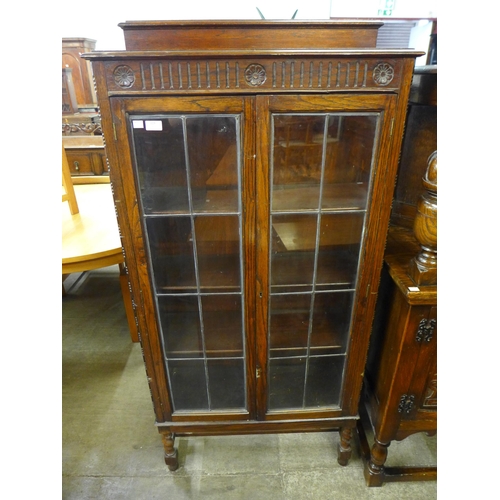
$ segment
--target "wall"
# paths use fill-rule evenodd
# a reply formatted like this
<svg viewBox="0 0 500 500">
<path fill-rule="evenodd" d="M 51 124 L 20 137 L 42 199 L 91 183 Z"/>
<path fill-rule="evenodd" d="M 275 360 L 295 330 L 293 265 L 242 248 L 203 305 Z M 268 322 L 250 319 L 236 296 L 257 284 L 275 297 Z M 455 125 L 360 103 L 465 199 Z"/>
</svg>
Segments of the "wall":
<svg viewBox="0 0 500 500">
<path fill-rule="evenodd" d="M 373 17 L 377 15 L 380 2 L 386 0 L 352 0 L 348 1 L 338 0 L 255 0 L 251 2 L 229 2 L 225 0 L 179 0 L 175 1 L 155 0 L 138 1 L 134 0 L 123 0 L 117 5 L 115 1 L 101 0 L 95 10 L 90 8 L 78 9 L 78 15 L 65 17 L 64 24 L 61 28 L 61 37 L 83 37 L 97 40 L 96 50 L 124 50 L 123 33 L 117 24 L 129 20 L 221 19 L 260 19 L 257 6 L 267 19 L 290 19 L 297 9 L 296 19 L 327 19 L 331 17 Z M 437 0 L 396 0 L 392 17 L 427 17 L 436 14 Z"/>
<path fill-rule="evenodd" d="M 109 4 L 105 0 L 103 7 L 99 7 L 99 15 L 89 9 L 80 9 L 78 15 L 65 19 L 62 37 L 85 37 L 97 40 L 96 50 L 121 50 L 125 48 L 123 40 L 123 31 L 116 25 L 120 22 L 131 20 L 171 20 L 194 19 L 260 19 L 257 6 L 267 19 L 290 19 L 298 8 L 296 19 L 328 19 L 330 15 L 330 0 L 255 0 L 251 2 L 229 2 L 225 0 L 179 0 L 175 2 L 168 2 L 157 0 L 151 0 L 144 2 L 133 0 L 123 0 L 117 9 L 115 1 Z"/>
</svg>

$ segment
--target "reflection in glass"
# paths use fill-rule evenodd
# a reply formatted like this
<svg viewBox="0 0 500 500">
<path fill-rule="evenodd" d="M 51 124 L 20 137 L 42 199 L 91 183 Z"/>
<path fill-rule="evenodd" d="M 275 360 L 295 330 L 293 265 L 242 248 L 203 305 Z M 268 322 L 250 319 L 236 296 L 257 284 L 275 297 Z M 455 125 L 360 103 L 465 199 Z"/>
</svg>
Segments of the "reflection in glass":
<svg viewBox="0 0 500 500">
<path fill-rule="evenodd" d="M 191 222 L 190 217 L 180 216 L 174 217 L 162 217 L 146 218 L 146 225 L 149 238 L 149 246 L 155 284 L 157 291 L 163 290 L 180 293 L 191 292 L 196 289 L 196 279 Z"/>
<path fill-rule="evenodd" d="M 354 292 L 335 292 L 333 293 L 317 293 L 314 297 L 314 306 L 312 314 L 312 324 L 310 342 L 311 353 L 316 354 L 343 354 L 346 352 L 351 316 Z"/>
<path fill-rule="evenodd" d="M 206 388 L 206 374 L 205 365 L 203 360 L 170 360 L 168 364 L 168 368 L 174 411 L 185 410 L 209 410 L 208 400 L 208 396 Z"/>
<path fill-rule="evenodd" d="M 200 287 L 215 288 L 240 289 L 240 221 L 238 216 L 218 216 L 200 216 L 195 218 L 195 232 L 200 281 Z"/>
<path fill-rule="evenodd" d="M 314 407 L 337 406 L 339 401 L 343 369 L 345 356 L 317 357 L 312 356 L 309 360 L 304 402 L 304 407 Z"/>
<path fill-rule="evenodd" d="M 168 115 L 132 116 L 130 126 L 133 137 L 136 178 L 140 188 L 140 206 L 146 230 L 150 271 L 155 287 L 158 314 L 174 411 L 205 411 L 242 410 L 246 409 L 245 360 L 241 236 L 242 230 L 240 172 L 241 166 L 240 115 L 206 115 Z"/>
<path fill-rule="evenodd" d="M 158 298 L 158 306 L 160 319 L 163 329 L 165 352 L 168 358 L 195 358 L 203 357 L 203 347 L 201 333 L 200 317 L 197 296 L 162 296 Z"/>
<path fill-rule="evenodd" d="M 234 409 L 243 409 L 245 406 L 245 389 L 244 368 L 242 359 L 226 359 L 222 360 L 208 360 L 208 374 L 210 382 L 209 387 L 211 404 L 211 408 L 215 410 Z"/>
<path fill-rule="evenodd" d="M 189 160 L 191 188 L 193 203 L 193 211 L 198 212 L 225 212 L 238 210 L 238 180 L 236 136 L 236 118 L 224 116 L 197 116 L 186 119 L 187 149 Z"/>
<path fill-rule="evenodd" d="M 206 354 L 209 357 L 227 357 L 232 356 L 243 357 L 243 337 L 242 306 L 240 294 L 237 295 L 205 295 L 201 297 L 203 313 Z"/>
<path fill-rule="evenodd" d="M 275 114 L 273 118 L 274 137 L 273 148 L 273 178 L 272 211 L 294 211 L 317 210 L 321 195 L 321 207 L 326 210 L 353 210 L 366 209 L 374 142 L 378 121 L 378 115 L 374 114 L 354 115 L 342 114 Z"/>
<path fill-rule="evenodd" d="M 309 326 L 311 303 L 311 294 L 298 294 L 296 295 L 275 295 L 271 296 L 270 306 L 270 329 L 269 348 L 271 357 L 299 355 L 297 356 L 303 356 L 307 354 L 307 349 Z"/>
<path fill-rule="evenodd" d="M 184 151 L 184 144 L 183 123 L 181 117 L 134 119 L 132 121 L 136 166 L 144 213 L 167 212 L 186 212 L 189 208 L 186 162 Z"/>
<path fill-rule="evenodd" d="M 346 288 L 354 288 L 356 279 L 359 256 L 361 245 L 364 220 L 365 214 L 361 213 L 322 213 L 321 218 L 321 224 L 317 260 L 317 266 L 316 285 L 318 289 L 336 288 L 340 283 Z"/>
<path fill-rule="evenodd" d="M 281 287 L 284 292 L 284 286 L 301 286 L 310 289 L 313 279 L 317 224 L 317 216 L 305 214 L 272 215 L 271 282 L 273 287 Z"/>
<path fill-rule="evenodd" d="M 135 160 L 143 210 L 145 214 L 163 213 L 214 212 L 235 212 L 239 210 L 239 147 L 238 140 L 239 116 L 195 115 L 189 116 L 135 117 L 132 121 L 132 130 L 134 141 Z"/>
<path fill-rule="evenodd" d="M 297 408 L 302 408 L 303 404 L 303 390 L 305 378 L 306 360 L 305 356 L 295 358 L 278 358 L 270 360 L 269 369 L 269 408 L 273 410 Z"/>
</svg>

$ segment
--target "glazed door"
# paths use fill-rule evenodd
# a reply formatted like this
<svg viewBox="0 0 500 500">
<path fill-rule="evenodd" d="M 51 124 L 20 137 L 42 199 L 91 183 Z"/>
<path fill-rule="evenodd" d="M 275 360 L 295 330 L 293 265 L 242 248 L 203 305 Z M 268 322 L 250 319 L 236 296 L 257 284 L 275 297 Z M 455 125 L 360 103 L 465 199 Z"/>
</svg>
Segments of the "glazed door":
<svg viewBox="0 0 500 500">
<path fill-rule="evenodd" d="M 389 134 L 395 98 L 388 96 L 310 96 L 257 97 L 258 130 L 257 145 L 261 147 L 257 154 L 258 218 L 257 338 L 261 339 L 259 346 L 257 376 L 260 419 L 298 418 L 299 413 L 324 412 L 324 416 L 341 415 L 353 386 L 353 369 L 363 355 L 358 337 L 368 334 L 354 320 L 362 312 L 360 286 L 367 287 L 371 279 L 364 267 L 368 260 L 363 257 L 382 242 L 367 241 L 367 230 L 371 218 L 377 218 L 377 205 L 370 208 L 376 183 L 383 182 L 384 159 L 388 154 L 381 140 Z"/>
<path fill-rule="evenodd" d="M 252 147 L 252 101 L 244 98 L 177 98 L 116 99 L 114 103 L 116 114 L 126 123 L 130 145 L 130 175 L 136 187 L 139 224 L 135 229 L 135 247 L 141 244 L 144 257 L 138 264 L 144 267 L 142 290 L 150 288 L 152 307 L 147 305 L 144 310 L 148 332 L 157 331 L 161 347 L 154 364 L 162 375 L 155 378 L 164 381 L 166 398 L 173 418 L 189 418 L 196 414 L 219 415 L 230 414 L 232 418 L 247 418 L 252 411 L 254 397 L 248 375 L 253 339 L 249 326 L 253 313 L 254 293 L 247 263 L 252 260 L 251 235 L 254 231 L 253 212 L 243 208 L 252 205 L 253 191 L 251 160 L 245 160 L 245 150 Z M 147 313 L 154 308 L 154 317 Z"/>
</svg>

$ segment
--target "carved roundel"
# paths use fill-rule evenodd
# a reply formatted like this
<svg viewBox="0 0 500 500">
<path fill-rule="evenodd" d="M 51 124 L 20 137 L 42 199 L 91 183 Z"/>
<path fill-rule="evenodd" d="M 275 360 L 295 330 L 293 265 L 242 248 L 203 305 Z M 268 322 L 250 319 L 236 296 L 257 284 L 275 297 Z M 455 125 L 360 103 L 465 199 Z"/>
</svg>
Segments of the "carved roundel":
<svg viewBox="0 0 500 500">
<path fill-rule="evenodd" d="M 245 79 L 248 84 L 252 86 L 259 86 L 263 84 L 266 80 L 266 70 L 262 65 L 258 64 L 250 64 L 245 70 Z"/>
<path fill-rule="evenodd" d="M 387 85 L 393 80 L 394 76 L 394 69 L 390 64 L 386 63 L 380 63 L 373 69 L 373 78 L 376 84 L 383 86 Z"/>
<path fill-rule="evenodd" d="M 134 73 L 130 67 L 125 65 L 121 65 L 116 67 L 113 73 L 116 84 L 123 88 L 127 88 L 131 87 L 134 83 L 135 79 Z"/>
</svg>

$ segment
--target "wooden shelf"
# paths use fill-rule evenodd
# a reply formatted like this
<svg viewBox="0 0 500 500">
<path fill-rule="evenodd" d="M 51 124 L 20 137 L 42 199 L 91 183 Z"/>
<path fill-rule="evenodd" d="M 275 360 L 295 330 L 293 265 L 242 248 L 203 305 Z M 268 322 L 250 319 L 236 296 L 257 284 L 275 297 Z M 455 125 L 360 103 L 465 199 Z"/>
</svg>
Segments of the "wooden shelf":
<svg viewBox="0 0 500 500">
<path fill-rule="evenodd" d="M 318 210 L 319 194 L 319 185 L 312 186 L 296 185 L 275 186 L 272 193 L 272 213 L 311 210 Z M 324 186 L 323 190 L 321 210 L 335 211 L 342 210 L 365 210 L 367 201 L 367 185 L 364 183 L 350 183 L 348 184 L 329 184 Z"/>
</svg>

